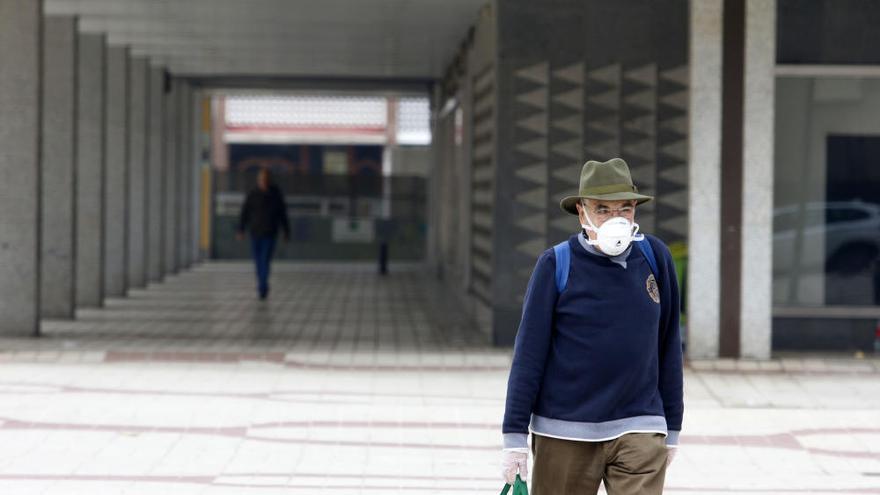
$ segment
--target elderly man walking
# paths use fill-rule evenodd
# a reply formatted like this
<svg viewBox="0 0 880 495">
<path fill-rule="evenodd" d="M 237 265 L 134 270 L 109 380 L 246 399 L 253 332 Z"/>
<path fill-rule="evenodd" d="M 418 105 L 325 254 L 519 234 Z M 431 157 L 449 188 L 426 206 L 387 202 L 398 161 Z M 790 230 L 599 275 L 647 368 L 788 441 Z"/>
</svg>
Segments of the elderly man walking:
<svg viewBox="0 0 880 495">
<path fill-rule="evenodd" d="M 525 478 L 528 472 L 528 434 L 531 430 L 531 452 L 534 457 L 532 495 L 584 495 L 597 492 L 601 481 L 609 494 L 661 494 L 667 466 L 674 454 L 682 424 L 683 406 L 682 352 L 679 325 L 679 293 L 672 259 L 668 248 L 657 238 L 639 233 L 635 217 L 637 206 L 654 198 L 638 193 L 625 160 L 617 158 L 604 162 L 588 161 L 582 168 L 578 195 L 564 198 L 560 205 L 565 212 L 578 216 L 582 231 L 543 253 L 537 261 L 527 289 L 509 377 L 503 427 L 502 469 L 505 480 L 512 483 L 518 472 Z"/>
</svg>

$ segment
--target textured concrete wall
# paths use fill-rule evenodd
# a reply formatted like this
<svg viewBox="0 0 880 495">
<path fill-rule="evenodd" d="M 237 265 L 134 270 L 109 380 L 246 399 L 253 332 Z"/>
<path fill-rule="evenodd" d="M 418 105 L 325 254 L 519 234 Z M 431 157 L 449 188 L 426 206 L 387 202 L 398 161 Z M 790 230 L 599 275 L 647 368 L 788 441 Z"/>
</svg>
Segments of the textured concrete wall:
<svg viewBox="0 0 880 495">
<path fill-rule="evenodd" d="M 489 340 L 491 332 L 492 240 L 493 188 L 496 168 L 494 140 L 495 136 L 495 22 L 491 8 L 482 9 L 474 28 L 473 43 L 468 45 L 462 54 L 466 60 L 466 74 L 456 80 L 453 92 L 448 93 L 450 86 L 437 85 L 433 95 L 433 137 L 429 157 L 427 254 L 429 266 L 436 271 L 467 314 L 476 319 Z M 398 165 L 405 158 L 394 157 L 394 168 Z"/>
<path fill-rule="evenodd" d="M 146 249 L 147 205 L 146 196 L 147 174 L 146 161 L 148 157 L 146 133 L 149 98 L 148 87 L 148 61 L 141 57 L 132 57 L 129 63 L 128 120 L 127 130 L 128 152 L 127 218 L 128 224 L 127 286 L 141 288 L 146 286 Z"/>
<path fill-rule="evenodd" d="M 28 0 L 0 0 L 0 210 L 0 333 L 7 335 L 29 335 L 39 331 L 39 311 L 40 195 L 39 180 L 40 174 L 41 68 L 40 41 L 42 17 L 41 3 Z"/>
<path fill-rule="evenodd" d="M 177 219 L 180 215 L 179 209 L 177 188 L 178 184 L 178 172 L 177 148 L 179 141 L 179 130 L 178 123 L 180 81 L 173 79 L 171 85 L 171 91 L 165 95 L 164 130 L 165 137 L 164 158 L 164 181 L 163 192 L 165 200 L 163 204 L 164 217 L 163 234 L 163 267 L 165 273 L 176 273 L 178 269 L 178 264 L 176 248 L 177 242 Z"/>
<path fill-rule="evenodd" d="M 78 51 L 78 90 L 77 201 L 76 296 L 77 306 L 93 307 L 102 305 L 104 294 L 104 184 L 105 162 L 104 158 L 106 45 L 104 35 L 84 33 L 80 35 Z"/>
<path fill-rule="evenodd" d="M 491 295 L 495 343 L 511 344 L 520 318 L 523 295 L 534 264 L 541 252 L 577 231 L 576 218 L 559 210 L 559 199 L 577 191 L 580 168 L 587 159 L 604 160 L 620 155 L 628 162 L 638 189 L 658 199 L 639 208 L 636 219 L 644 232 L 655 234 L 668 243 L 684 242 L 687 236 L 688 2 L 681 0 L 641 0 L 615 3 L 613 10 L 600 0 L 555 1 L 553 7 L 527 0 L 507 0 L 495 3 L 497 28 L 495 143 L 496 170 L 493 187 Z M 626 43 L 613 43 L 625 34 Z"/>
<path fill-rule="evenodd" d="M 110 46 L 107 53 L 106 91 L 105 152 L 106 157 L 104 222 L 105 226 L 105 295 L 118 297 L 126 295 L 127 285 L 127 187 L 128 165 L 127 147 L 128 133 L 127 129 L 128 119 L 128 48 Z"/>
<path fill-rule="evenodd" d="M 149 67 L 149 109 L 147 138 L 148 142 L 147 181 L 147 281 L 152 282 L 161 281 L 163 273 L 163 236 L 164 172 L 163 120 L 164 94 L 164 69 L 160 67 Z"/>
<path fill-rule="evenodd" d="M 41 156 L 42 198 L 41 285 L 41 316 L 49 318 L 73 318 L 75 306 L 75 267 L 76 227 L 75 176 L 76 159 L 77 43 L 78 39 L 76 18 L 68 16 L 47 16 L 44 21 L 43 40 L 43 90 Z"/>
</svg>

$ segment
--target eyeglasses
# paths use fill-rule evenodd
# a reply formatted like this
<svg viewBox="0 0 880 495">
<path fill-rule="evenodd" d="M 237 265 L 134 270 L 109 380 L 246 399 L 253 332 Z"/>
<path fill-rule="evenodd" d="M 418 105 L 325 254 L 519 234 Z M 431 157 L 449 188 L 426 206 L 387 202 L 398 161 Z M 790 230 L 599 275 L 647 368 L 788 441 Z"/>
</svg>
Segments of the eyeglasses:
<svg viewBox="0 0 880 495">
<path fill-rule="evenodd" d="M 585 208 L 589 208 L 592 213 L 598 217 L 604 218 L 609 216 L 613 213 L 617 216 L 628 217 L 634 215 L 635 207 L 629 205 L 618 208 L 609 208 L 604 206 L 593 209 L 583 205 Z"/>
</svg>

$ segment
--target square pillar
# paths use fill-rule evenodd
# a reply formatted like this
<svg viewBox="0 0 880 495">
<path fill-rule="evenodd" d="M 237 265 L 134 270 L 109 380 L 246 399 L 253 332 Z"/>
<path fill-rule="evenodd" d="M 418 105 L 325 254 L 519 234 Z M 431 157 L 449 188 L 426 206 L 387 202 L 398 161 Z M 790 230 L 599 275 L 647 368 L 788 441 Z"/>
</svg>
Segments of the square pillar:
<svg viewBox="0 0 880 495">
<path fill-rule="evenodd" d="M 69 16 L 48 16 L 44 18 L 43 51 L 41 168 L 42 182 L 41 199 L 42 234 L 41 247 L 41 316 L 48 318 L 73 318 L 75 306 L 76 205 L 75 196 L 77 101 L 77 49 L 78 35 L 76 18 Z"/>
<path fill-rule="evenodd" d="M 77 198 L 76 296 L 77 307 L 97 307 L 102 305 L 104 293 L 104 185 L 105 162 L 104 158 L 106 45 L 105 36 L 101 34 L 81 33 L 78 48 L 78 87 Z"/>
<path fill-rule="evenodd" d="M 721 144 L 721 89 L 723 0 L 690 1 L 690 50 L 689 153 L 689 221 L 687 292 L 687 351 L 690 358 L 709 358 L 718 356 L 720 328 L 720 258 Z"/>
<path fill-rule="evenodd" d="M 147 142 L 148 140 L 147 183 L 147 282 L 158 282 L 162 280 L 163 272 L 163 235 L 164 175 L 163 117 L 164 103 L 164 67 L 149 67 L 149 101 Z"/>
<path fill-rule="evenodd" d="M 165 105 L 164 120 L 164 158 L 163 211 L 164 215 L 163 234 L 163 272 L 168 273 L 176 273 L 178 269 L 177 252 L 176 254 L 177 237 L 176 220 L 180 214 L 180 210 L 177 200 L 178 177 L 177 172 L 177 148 L 179 140 L 178 114 L 179 110 L 178 102 L 179 86 L 179 81 L 175 79 L 170 79 L 170 91 L 164 94 Z"/>
<path fill-rule="evenodd" d="M 42 61 L 41 54 L 42 3 L 30 0 L 0 0 L 0 110 L 0 211 L 0 333 L 7 335 L 35 335 L 39 333 L 40 269 L 40 154 Z"/>
<path fill-rule="evenodd" d="M 192 180 L 190 188 L 191 200 L 193 207 L 191 218 L 191 258 L 193 263 L 200 263 L 206 254 L 202 248 L 202 237 L 210 238 L 210 222 L 205 217 L 210 214 L 210 198 L 203 197 L 211 190 L 210 179 L 213 165 L 211 156 L 213 152 L 214 141 L 223 134 L 216 129 L 225 124 L 225 115 L 222 104 L 218 104 L 219 110 L 212 104 L 212 98 L 197 92 L 190 104 L 195 114 L 193 121 L 196 126 L 193 155 L 194 162 L 190 171 Z"/>
<path fill-rule="evenodd" d="M 104 191 L 105 257 L 104 276 L 105 296 L 125 297 L 127 289 L 127 228 L 128 224 L 126 212 L 127 204 L 128 160 L 127 146 L 128 102 L 128 48 L 119 46 L 107 47 L 106 92 L 105 152 L 106 165 Z"/>
<path fill-rule="evenodd" d="M 127 286 L 141 288 L 146 287 L 146 256 L 147 200 L 146 196 L 147 186 L 147 111 L 149 102 L 148 83 L 148 61 L 142 57 L 130 57 L 128 80 L 129 87 L 128 96 L 127 150 L 128 160 L 127 207 L 126 216 L 128 225 L 127 230 Z"/>
<path fill-rule="evenodd" d="M 771 352 L 772 322 L 772 269 L 773 227 L 774 130 L 776 43 L 776 0 L 745 0 L 745 44 L 743 120 L 743 187 L 741 204 L 743 221 L 742 240 L 740 329 L 740 358 L 769 359 Z"/>
<path fill-rule="evenodd" d="M 179 207 L 177 212 L 176 219 L 178 234 L 177 256 L 181 269 L 189 268 L 191 259 L 188 241 L 189 237 L 189 220 L 192 209 L 189 195 L 191 179 L 190 171 L 193 166 L 192 153 L 193 146 L 191 97 L 192 93 L 191 87 L 186 82 L 181 82 L 178 94 L 178 106 L 179 138 L 177 166 L 177 190 Z"/>
</svg>

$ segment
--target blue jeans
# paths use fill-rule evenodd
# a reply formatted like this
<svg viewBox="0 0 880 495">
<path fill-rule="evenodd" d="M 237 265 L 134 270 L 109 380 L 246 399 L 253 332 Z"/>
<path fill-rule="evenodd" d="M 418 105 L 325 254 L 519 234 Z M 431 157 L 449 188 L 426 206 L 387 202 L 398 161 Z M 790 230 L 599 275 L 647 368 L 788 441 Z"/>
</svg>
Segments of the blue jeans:
<svg viewBox="0 0 880 495">
<path fill-rule="evenodd" d="M 270 263 L 276 241 L 275 236 L 267 237 L 259 237 L 251 236 L 251 251 L 256 267 L 256 271 L 259 295 L 264 298 L 268 293 L 269 287 L 268 282 L 270 271 Z"/>
</svg>

